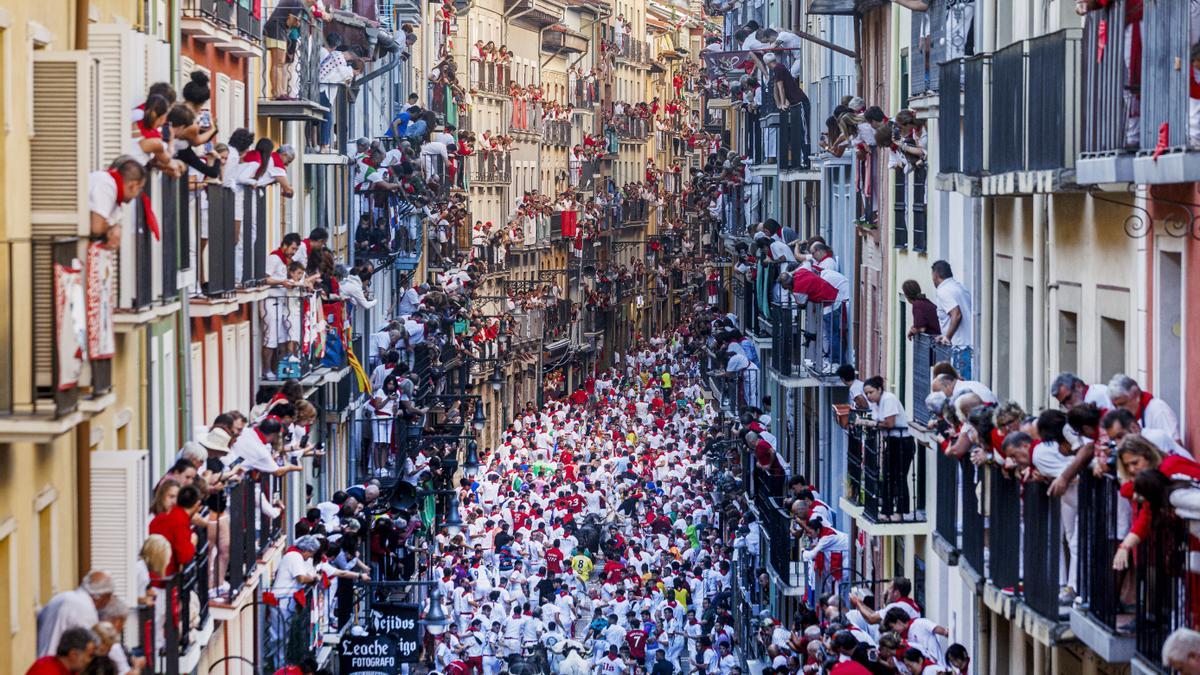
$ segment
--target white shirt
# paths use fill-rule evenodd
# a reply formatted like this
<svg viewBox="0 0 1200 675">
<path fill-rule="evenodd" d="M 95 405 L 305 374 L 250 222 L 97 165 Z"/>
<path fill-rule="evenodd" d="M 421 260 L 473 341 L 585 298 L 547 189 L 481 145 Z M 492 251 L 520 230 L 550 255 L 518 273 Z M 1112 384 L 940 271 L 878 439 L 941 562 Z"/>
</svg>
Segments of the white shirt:
<svg viewBox="0 0 1200 675">
<path fill-rule="evenodd" d="M 119 224 L 123 210 L 122 206 L 117 200 L 117 185 L 113 177 L 106 171 L 94 171 L 89 173 L 88 182 L 88 197 L 89 211 L 102 216 L 109 225 Z"/>
<path fill-rule="evenodd" d="M 851 287 L 849 279 L 834 268 L 819 268 L 817 269 L 821 278 L 832 286 L 837 290 L 837 297 L 834 303 L 826 308 L 826 313 L 850 301 Z"/>
<path fill-rule="evenodd" d="M 922 618 L 918 618 L 913 620 L 908 629 L 906 639 L 910 646 L 919 650 L 929 659 L 936 662 L 942 662 L 945 650 L 935 632 L 937 625 L 932 621 Z"/>
<path fill-rule="evenodd" d="M 952 397 L 956 397 L 964 393 L 974 393 L 981 399 L 983 403 L 994 404 L 998 403 L 998 397 L 985 385 L 978 381 L 966 380 L 956 380 L 954 387 Z"/>
<path fill-rule="evenodd" d="M 780 240 L 772 240 L 770 247 L 771 256 L 773 260 L 785 260 L 791 262 L 797 261 L 793 250 Z"/>
<path fill-rule="evenodd" d="M 288 264 L 283 261 L 279 255 L 269 253 L 266 258 L 265 272 L 268 279 L 283 281 L 288 280 Z M 274 297 L 286 296 L 288 290 L 282 286 L 271 286 L 267 294 Z"/>
<path fill-rule="evenodd" d="M 76 589 L 60 593 L 52 597 L 49 603 L 41 609 L 37 616 L 37 657 L 55 654 L 60 639 L 63 633 L 74 627 L 91 628 L 100 621 L 94 602 L 89 594 L 81 589 Z"/>
<path fill-rule="evenodd" d="M 1064 455 L 1059 450 L 1057 442 L 1039 442 L 1031 450 L 1031 461 L 1033 465 L 1042 475 L 1052 479 L 1058 477 L 1067 469 L 1074 459 L 1074 455 Z"/>
<path fill-rule="evenodd" d="M 271 447 L 262 441 L 256 429 L 250 428 L 240 434 L 230 450 L 230 457 L 235 458 L 242 458 L 242 466 L 248 469 L 260 471 L 266 473 L 274 473 L 279 467 L 273 456 Z"/>
<path fill-rule="evenodd" d="M 969 292 L 954 278 L 943 280 L 941 284 L 936 287 L 935 298 L 940 328 L 943 335 L 948 334 L 951 320 L 950 315 L 951 310 L 958 308 L 961 314 L 961 320 L 951 340 L 953 346 L 971 346 L 973 341 L 972 326 L 972 302 Z"/>
<path fill-rule="evenodd" d="M 901 403 L 897 397 L 890 392 L 884 391 L 881 395 L 879 403 L 873 403 L 869 402 L 869 408 L 874 419 L 881 422 L 890 417 L 895 417 L 893 429 L 907 429 L 908 425 L 908 419 L 905 411 Z"/>
<path fill-rule="evenodd" d="M 1177 442 L 1173 435 L 1166 431 L 1156 428 L 1146 428 L 1141 430 L 1141 435 L 1148 441 L 1155 445 L 1159 450 L 1165 454 L 1173 454 L 1194 460 L 1193 455 L 1185 448 Z"/>
<path fill-rule="evenodd" d="M 1153 429 L 1159 429 L 1170 434 L 1175 438 L 1179 438 L 1179 425 L 1178 420 L 1174 412 L 1166 402 L 1158 397 L 1153 397 L 1145 407 L 1142 418 L 1139 422 L 1144 430 Z"/>
<path fill-rule="evenodd" d="M 865 394 L 863 381 L 859 379 L 855 379 L 849 386 L 849 402 L 852 407 L 856 407 L 855 401 L 858 397 L 862 397 L 863 400 L 868 400 Z"/>
<path fill-rule="evenodd" d="M 1094 404 L 1102 410 L 1109 410 L 1114 407 L 1109 396 L 1107 385 L 1103 384 L 1087 385 L 1083 403 Z"/>
<path fill-rule="evenodd" d="M 296 578 L 300 576 L 314 576 L 314 571 L 310 562 L 304 559 L 302 554 L 298 551 L 290 551 L 282 556 L 272 586 L 272 591 L 280 602 L 290 600 L 292 595 L 297 591 L 302 589 L 302 585 Z"/>
</svg>

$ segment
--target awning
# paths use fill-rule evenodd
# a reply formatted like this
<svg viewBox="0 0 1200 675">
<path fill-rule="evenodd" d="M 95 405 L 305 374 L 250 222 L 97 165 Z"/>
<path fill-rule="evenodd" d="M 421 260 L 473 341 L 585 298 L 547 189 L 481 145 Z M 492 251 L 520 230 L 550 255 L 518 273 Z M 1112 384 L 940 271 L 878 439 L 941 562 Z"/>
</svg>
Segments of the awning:
<svg viewBox="0 0 1200 675">
<path fill-rule="evenodd" d="M 863 14 L 882 6 L 889 4 L 889 0 L 810 0 L 808 15 L 854 15 Z"/>
</svg>

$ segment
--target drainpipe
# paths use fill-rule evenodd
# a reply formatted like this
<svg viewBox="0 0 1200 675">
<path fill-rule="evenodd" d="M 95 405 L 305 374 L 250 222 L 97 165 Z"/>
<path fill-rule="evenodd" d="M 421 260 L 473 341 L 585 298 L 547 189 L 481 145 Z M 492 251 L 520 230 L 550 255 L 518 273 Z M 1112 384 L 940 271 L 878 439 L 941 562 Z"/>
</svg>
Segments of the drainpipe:
<svg viewBox="0 0 1200 675">
<path fill-rule="evenodd" d="M 74 49 L 79 50 L 86 50 L 88 45 L 88 35 L 90 4 L 90 0 L 76 0 L 75 7 L 75 24 Z"/>
<path fill-rule="evenodd" d="M 975 326 L 993 326 L 995 309 L 993 304 L 994 292 L 994 235 L 993 202 L 989 200 L 985 202 L 982 198 L 974 198 L 972 208 L 976 213 L 981 233 L 977 248 L 980 256 L 980 264 L 976 266 L 975 285 L 977 292 L 975 306 Z M 984 382 L 991 382 L 992 360 L 992 334 L 990 330 L 980 330 L 976 332 L 979 350 L 979 373 L 975 379 Z"/>
<path fill-rule="evenodd" d="M 1046 231 L 1048 216 L 1048 196 L 1036 193 L 1033 197 L 1033 272 L 1034 302 L 1029 311 L 1033 312 L 1032 332 L 1036 338 L 1032 342 L 1034 351 L 1032 380 L 1033 400 L 1028 402 L 1031 410 L 1039 408 L 1036 404 L 1044 395 L 1047 347 L 1046 328 L 1047 320 L 1046 297 Z"/>
</svg>

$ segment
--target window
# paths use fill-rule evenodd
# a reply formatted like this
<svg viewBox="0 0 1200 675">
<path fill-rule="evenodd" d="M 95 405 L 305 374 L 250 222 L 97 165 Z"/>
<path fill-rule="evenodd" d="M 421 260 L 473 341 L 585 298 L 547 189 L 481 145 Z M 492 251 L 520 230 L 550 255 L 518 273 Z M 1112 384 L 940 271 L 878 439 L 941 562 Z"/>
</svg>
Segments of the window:
<svg viewBox="0 0 1200 675">
<path fill-rule="evenodd" d="M 1010 389 L 1010 368 L 1011 364 L 1010 345 L 1011 330 L 1010 283 L 1006 281 L 1000 281 L 997 285 L 997 295 L 994 321 L 996 328 L 995 343 L 996 347 L 995 377 L 996 394 L 1001 398 L 1008 398 Z"/>
<path fill-rule="evenodd" d="M 56 592 L 57 579 L 56 575 L 58 558 L 56 540 L 55 504 L 56 494 L 53 488 L 46 488 L 35 500 L 35 507 L 37 524 L 36 533 L 38 559 L 45 564 L 34 566 L 36 601 L 38 606 L 45 606 Z"/>
<path fill-rule="evenodd" d="M 1182 330 L 1184 294 L 1181 253 L 1172 251 L 1159 251 L 1158 279 L 1155 285 L 1157 326 L 1155 341 L 1158 354 L 1155 360 L 1159 375 L 1155 380 L 1155 395 L 1160 396 L 1177 411 L 1183 410 L 1181 397 L 1183 365 L 1182 358 Z"/>
<path fill-rule="evenodd" d="M 1035 398 L 1033 389 L 1034 369 L 1034 351 L 1035 347 L 1032 330 L 1023 330 L 1024 336 L 1025 395 L 1026 409 L 1033 409 Z M 1034 301 L 1034 290 L 1032 286 L 1026 286 L 1025 293 L 1025 304 L 1027 318 L 1035 310 Z"/>
<path fill-rule="evenodd" d="M 1078 373 L 1079 369 L 1078 362 L 1078 316 L 1076 312 L 1060 311 L 1058 324 L 1059 338 L 1058 356 L 1059 360 L 1058 371 L 1063 372 L 1069 372 Z"/>
<path fill-rule="evenodd" d="M 1125 342 L 1126 326 L 1124 321 L 1107 317 L 1101 317 L 1101 381 L 1106 382 L 1115 374 L 1126 372 L 1125 349 Z"/>
</svg>

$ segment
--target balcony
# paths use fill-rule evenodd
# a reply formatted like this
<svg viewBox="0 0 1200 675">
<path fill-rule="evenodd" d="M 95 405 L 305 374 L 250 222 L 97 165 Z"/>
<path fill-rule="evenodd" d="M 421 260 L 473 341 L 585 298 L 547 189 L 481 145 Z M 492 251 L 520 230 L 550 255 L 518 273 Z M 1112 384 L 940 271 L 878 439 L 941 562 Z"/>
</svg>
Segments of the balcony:
<svg viewBox="0 0 1200 675">
<path fill-rule="evenodd" d="M 754 465 L 750 472 L 750 490 L 752 494 L 752 502 L 762 528 L 762 555 L 765 559 L 764 566 L 782 587 L 783 595 L 803 595 L 807 587 L 809 570 L 801 555 L 804 549 L 801 538 L 792 533 L 792 514 L 785 510 L 782 501 L 787 491 L 786 473 L 772 474 Z M 815 580 L 818 594 L 836 592 L 833 579 L 829 578 L 827 570 L 825 576 Z M 744 465 L 754 463 L 747 450 L 749 462 L 743 461 Z"/>
<path fill-rule="evenodd" d="M 1078 540 L 1082 562 L 1079 567 L 1079 602 L 1071 611 L 1070 622 L 1074 633 L 1086 644 L 1106 661 L 1117 663 L 1130 662 L 1137 647 L 1135 637 L 1118 629 L 1135 618 L 1121 598 L 1121 588 L 1117 582 L 1121 574 L 1112 570 L 1112 561 L 1121 538 L 1118 528 L 1119 500 L 1117 480 L 1111 474 L 1099 478 L 1087 473 L 1080 477 L 1079 492 Z"/>
<path fill-rule="evenodd" d="M 850 342 L 844 308 L 832 306 L 828 303 L 809 302 L 803 305 L 796 303 L 790 292 L 783 291 L 777 280 L 767 279 L 770 285 L 769 318 L 771 345 L 770 367 L 783 382 L 796 386 L 814 386 L 833 379 L 835 371 L 840 364 Z M 764 303 L 766 298 L 759 296 L 759 304 Z"/>
<path fill-rule="evenodd" d="M 134 216 L 133 226 L 124 228 L 118 258 L 118 290 L 114 322 L 125 327 L 144 325 L 178 310 L 180 298 L 178 278 L 181 246 L 186 238 L 180 234 L 188 231 L 189 193 L 185 179 L 175 179 L 154 171 L 147 182 L 145 190 L 150 197 L 153 220 L 157 225 L 157 233 L 152 227 L 143 200 L 135 200 L 131 209 Z"/>
<path fill-rule="evenodd" d="M 1200 179 L 1200 128 L 1191 123 L 1190 108 L 1191 59 L 1190 54 L 1192 20 L 1188 3 L 1146 2 L 1142 24 L 1142 62 L 1138 151 L 1134 163 L 1134 181 L 1143 184 L 1189 183 Z M 1124 25 L 1120 21 L 1109 24 L 1109 33 L 1119 32 L 1112 27 Z"/>
<path fill-rule="evenodd" d="M 650 206 L 646 199 L 639 198 L 625 198 L 621 203 L 611 207 L 613 215 L 613 227 L 617 228 L 643 224 L 648 221 L 650 210 Z"/>
<path fill-rule="evenodd" d="M 236 4 L 223 0 L 184 0 L 179 24 L 181 33 L 199 43 L 213 44 L 216 49 L 231 56 L 246 58 L 260 56 L 262 52 L 262 19 L 254 15 L 253 0 L 237 0 Z"/>
<path fill-rule="evenodd" d="M 582 54 L 588 51 L 589 41 L 587 36 L 569 29 L 564 26 L 556 25 L 543 32 L 542 43 L 542 50 L 546 52 L 565 54 Z"/>
<path fill-rule="evenodd" d="M 511 180 L 511 167 L 512 161 L 510 152 L 488 152 L 475 155 L 476 171 L 471 179 L 477 184 L 508 184 Z"/>
<path fill-rule="evenodd" d="M 859 416 L 851 415 L 848 426 L 847 491 L 842 500 L 843 507 L 863 520 L 865 525 L 881 534 L 926 533 L 929 529 L 926 507 L 927 448 L 913 439 L 915 454 L 907 458 L 901 450 L 899 433 L 884 429 L 864 428 L 855 424 Z"/>
<path fill-rule="evenodd" d="M 630 115 L 624 115 L 619 119 L 614 120 L 616 135 L 617 139 L 628 142 L 642 142 L 647 140 L 649 127 L 648 120 Z"/>
<path fill-rule="evenodd" d="M 504 14 L 511 17 L 513 22 L 533 30 L 538 30 L 559 24 L 564 16 L 567 4 L 560 0 L 504 0 Z"/>
<path fill-rule="evenodd" d="M 423 220 L 419 217 L 416 206 L 401 193 L 388 190 L 374 190 L 356 193 L 358 218 L 358 223 L 354 230 L 354 259 L 357 265 L 369 261 L 377 267 L 394 264 L 398 270 L 412 270 L 419 263 L 423 236 Z M 445 171 L 444 160 L 438 156 L 424 155 L 421 163 L 434 171 Z M 429 193 L 435 196 L 447 193 L 449 188 L 439 185 L 439 190 Z M 470 237 L 460 240 L 460 251 Z M 426 175 L 444 176 L 444 172 Z"/>
<path fill-rule="evenodd" d="M 1134 153 L 1140 145 L 1137 135 L 1139 117 L 1129 115 L 1136 98 L 1129 90 L 1129 73 L 1125 64 L 1126 36 L 1123 30 L 1126 0 L 1113 0 L 1106 9 L 1091 12 L 1087 15 L 1083 39 L 1083 80 L 1080 151 L 1076 164 L 1077 180 L 1080 184 L 1098 184 L 1134 181 Z"/>
<path fill-rule="evenodd" d="M 597 92 L 595 83 L 590 83 L 583 78 L 577 78 L 574 87 L 570 92 L 570 103 L 573 108 L 586 112 L 591 112 L 599 101 L 599 97 Z"/>
<path fill-rule="evenodd" d="M 293 59 L 283 66 L 284 82 L 277 82 L 272 78 L 264 78 L 264 84 L 270 79 L 269 90 L 264 90 L 257 104 L 259 116 L 286 121 L 306 121 L 318 123 L 324 121 L 330 111 L 320 104 L 319 77 L 320 51 L 324 37 L 323 22 L 303 17 L 298 28 L 300 36 L 296 42 Z M 264 63 L 264 67 L 274 70 L 271 63 Z"/>
<path fill-rule="evenodd" d="M 1011 45 L 995 53 L 991 61 L 991 76 L 988 173 L 983 182 L 983 194 L 1014 194 L 1059 191 L 1074 184 L 1074 165 L 1078 141 L 1078 106 L 1081 75 L 1081 31 L 1068 29 Z"/>
<path fill-rule="evenodd" d="M 562 120 L 546 120 L 542 122 L 542 134 L 543 144 L 561 147 L 569 147 L 571 144 L 571 122 Z"/>
<path fill-rule="evenodd" d="M 472 86 L 476 92 L 490 95 L 508 97 L 511 79 L 511 64 L 507 64 L 495 62 L 487 62 L 475 61 L 471 63 L 472 75 Z"/>
</svg>

